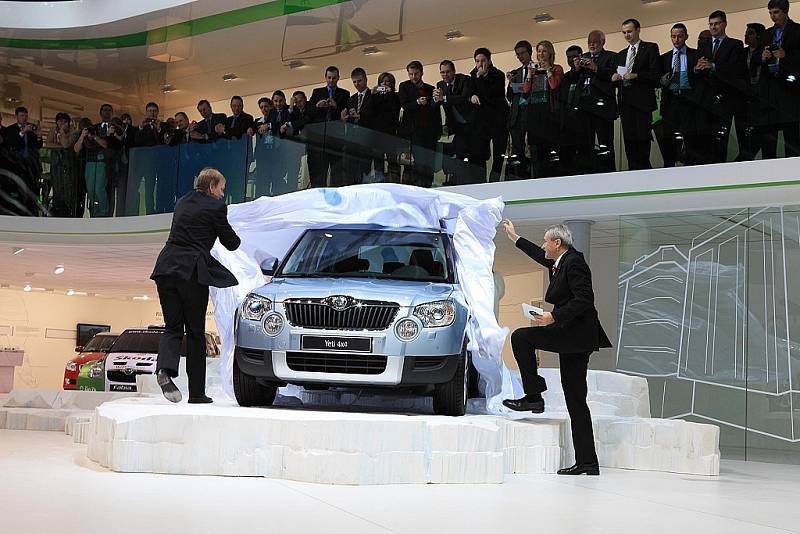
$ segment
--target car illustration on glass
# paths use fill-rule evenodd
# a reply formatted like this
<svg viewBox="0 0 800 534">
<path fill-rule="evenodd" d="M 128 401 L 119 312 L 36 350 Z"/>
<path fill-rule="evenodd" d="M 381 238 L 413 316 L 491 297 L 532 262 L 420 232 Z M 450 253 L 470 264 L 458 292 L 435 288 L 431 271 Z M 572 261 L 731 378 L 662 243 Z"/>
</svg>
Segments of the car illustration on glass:
<svg viewBox="0 0 800 534">
<path fill-rule="evenodd" d="M 434 413 L 445 415 L 463 415 L 472 384 L 466 334 L 469 311 L 458 282 L 451 236 L 442 230 L 413 228 L 391 229 L 368 225 L 307 229 L 290 249 L 283 262 L 271 257 L 262 263 L 262 271 L 273 278 L 247 295 L 236 312 L 233 382 L 236 401 L 243 406 L 265 406 L 273 403 L 278 387 L 292 383 L 310 388 L 402 389 L 433 396 Z"/>
<path fill-rule="evenodd" d="M 110 348 L 119 334 L 113 333 L 98 333 L 91 338 L 84 346 L 79 346 L 74 349 L 79 354 L 68 361 L 65 367 L 63 389 L 68 390 L 72 390 L 81 389 L 80 374 L 84 365 L 90 365 L 98 361 L 103 361 Z"/>
</svg>

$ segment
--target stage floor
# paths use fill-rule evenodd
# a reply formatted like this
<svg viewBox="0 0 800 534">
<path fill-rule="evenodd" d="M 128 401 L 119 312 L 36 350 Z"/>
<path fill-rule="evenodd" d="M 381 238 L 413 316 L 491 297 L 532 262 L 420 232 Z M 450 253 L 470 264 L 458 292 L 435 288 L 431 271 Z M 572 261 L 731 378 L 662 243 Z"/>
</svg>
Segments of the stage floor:
<svg viewBox="0 0 800 534">
<path fill-rule="evenodd" d="M 62 433 L 0 430 L 0 515 L 4 532 L 35 534 L 100 532 L 108 529 L 116 534 L 168 531 L 217 534 L 229 532 L 278 532 L 282 534 L 317 532 L 380 533 L 535 533 L 657 533 L 748 534 L 798 532 L 800 508 L 795 505 L 800 493 L 800 466 L 723 461 L 719 478 L 604 468 L 600 477 L 560 477 L 556 475 L 519 475 L 508 478 L 504 484 L 353 486 L 322 485 L 254 477 L 193 476 L 119 473 L 105 469 L 86 458 L 86 448 Z"/>
</svg>

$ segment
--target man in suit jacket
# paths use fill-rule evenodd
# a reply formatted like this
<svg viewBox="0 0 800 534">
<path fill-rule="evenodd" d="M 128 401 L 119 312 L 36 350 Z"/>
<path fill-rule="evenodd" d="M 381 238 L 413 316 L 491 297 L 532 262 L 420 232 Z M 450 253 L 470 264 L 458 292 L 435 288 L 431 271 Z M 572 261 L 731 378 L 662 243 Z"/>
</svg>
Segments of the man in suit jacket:
<svg viewBox="0 0 800 534">
<path fill-rule="evenodd" d="M 727 161 L 729 137 L 735 111 L 745 111 L 747 84 L 747 70 L 743 41 L 726 36 L 727 18 L 724 11 L 714 11 L 709 17 L 709 27 L 712 37 L 711 43 L 705 43 L 698 50 L 699 58 L 694 68 L 702 85 L 702 95 L 704 111 L 700 117 L 704 161 L 710 163 L 721 163 Z"/>
<path fill-rule="evenodd" d="M 625 68 L 624 76 L 614 72 L 611 80 L 619 85 L 618 93 L 624 143 L 630 170 L 652 169 L 650 161 L 652 112 L 657 108 L 655 91 L 660 79 L 658 44 L 640 40 L 640 22 L 635 19 L 627 19 L 622 26 L 622 33 L 629 46 L 618 53 L 617 66 Z"/>
<path fill-rule="evenodd" d="M 351 74 L 351 78 L 355 91 L 349 98 L 345 107 L 341 112 L 341 119 L 347 124 L 345 136 L 347 140 L 345 147 L 345 154 L 343 164 L 344 171 L 342 185 L 350 185 L 362 183 L 365 177 L 370 174 L 374 155 L 372 143 L 373 134 L 372 130 L 375 126 L 378 111 L 374 108 L 373 95 L 369 89 L 366 71 L 360 67 L 356 67 Z"/>
<path fill-rule="evenodd" d="M 614 121 L 620 116 L 615 93 L 615 87 L 611 80 L 617 69 L 617 53 L 603 49 L 607 38 L 601 30 L 593 30 L 587 37 L 588 52 L 583 54 L 580 69 L 581 80 L 578 86 L 578 120 L 586 125 L 588 138 L 578 149 L 578 157 L 584 163 L 583 169 L 589 172 L 614 172 L 616 168 L 616 155 L 614 137 Z"/>
<path fill-rule="evenodd" d="M 673 49 L 663 54 L 660 61 L 662 75 L 661 110 L 663 125 L 663 155 L 665 167 L 675 167 L 682 144 L 685 148 L 685 165 L 694 165 L 702 162 L 701 146 L 699 142 L 696 118 L 703 108 L 698 96 L 697 86 L 697 77 L 694 67 L 699 58 L 697 50 L 687 46 L 688 30 L 684 24 L 678 23 L 671 28 L 670 35 Z"/>
<path fill-rule="evenodd" d="M 473 92 L 470 102 L 474 105 L 472 158 L 471 164 L 476 167 L 476 175 L 480 184 L 486 181 L 486 164 L 490 156 L 489 145 L 491 141 L 492 165 L 490 175 L 490 182 L 499 182 L 508 142 L 508 133 L 507 126 L 509 107 L 505 95 L 505 79 L 503 73 L 492 64 L 490 49 L 480 47 L 474 53 L 475 68 L 470 72 Z"/>
<path fill-rule="evenodd" d="M 761 44 L 761 74 L 760 81 L 767 111 L 764 121 L 763 158 L 776 158 L 778 132 L 783 130 L 785 146 L 785 156 L 790 157 L 800 156 L 800 25 L 789 18 L 788 14 L 790 5 L 788 0 L 770 0 L 768 5 L 769 15 L 775 25 L 767 30 Z"/>
<path fill-rule="evenodd" d="M 203 118 L 200 122 L 190 124 L 190 137 L 193 142 L 205 143 L 214 142 L 218 139 L 225 136 L 225 125 L 228 118 L 222 113 L 214 113 L 208 100 L 203 99 L 198 102 L 197 109 Z"/>
<path fill-rule="evenodd" d="M 37 212 L 36 199 L 39 193 L 39 184 L 41 176 L 41 166 L 39 150 L 43 145 L 42 139 L 37 134 L 38 129 L 36 125 L 28 122 L 28 110 L 24 107 L 17 107 L 15 111 L 16 122 L 2 129 L 3 147 L 13 154 L 22 171 L 21 176 L 25 182 L 27 193 L 23 199 L 26 208 L 32 213 Z"/>
<path fill-rule="evenodd" d="M 442 129 L 440 108 L 433 105 L 433 86 L 423 81 L 423 67 L 421 62 L 414 60 L 407 65 L 407 72 L 409 79 L 401 83 L 398 88 L 398 96 L 403 113 L 397 134 L 409 141 L 411 154 L 415 164 L 406 167 L 403 182 L 423 187 L 431 187 L 433 181 L 435 154 L 437 145 Z"/>
<path fill-rule="evenodd" d="M 433 93 L 433 100 L 434 104 L 443 108 L 445 113 L 445 123 L 449 134 L 453 136 L 451 157 L 444 160 L 443 165 L 445 174 L 448 175 L 448 185 L 459 185 L 478 182 L 472 171 L 471 165 L 463 163 L 465 159 L 470 159 L 472 155 L 470 150 L 471 144 L 473 107 L 470 101 L 472 94 L 472 85 L 470 76 L 456 72 L 455 64 L 450 60 L 445 60 L 440 63 L 440 73 L 442 80 L 438 82 Z"/>
<path fill-rule="evenodd" d="M 544 402 L 541 393 L 547 389 L 545 379 L 538 374 L 535 353 L 536 349 L 559 353 L 561 381 L 570 418 L 576 461 L 574 466 L 559 470 L 557 474 L 572 475 L 586 474 L 599 475 L 599 467 L 595 449 L 590 411 L 586 402 L 587 392 L 587 371 L 590 355 L 600 348 L 612 347 L 599 321 L 595 306 L 590 270 L 582 254 L 572 247 L 572 235 L 565 225 L 552 226 L 546 230 L 542 247 L 518 236 L 510 219 L 501 222 L 507 235 L 519 249 L 548 270 L 550 283 L 544 299 L 554 306 L 553 310 L 531 319 L 539 326 L 518 328 L 511 336 L 512 348 L 520 369 L 525 396 L 519 399 L 506 399 L 503 404 L 514 411 L 544 412 Z"/>
<path fill-rule="evenodd" d="M 346 109 L 350 95 L 348 91 L 338 87 L 340 77 L 339 68 L 330 65 L 326 70 L 326 86 L 314 89 L 308 104 L 312 126 L 307 124 L 305 129 L 308 142 L 308 164 L 311 187 L 324 187 L 328 185 L 328 174 L 330 170 L 330 186 L 340 186 L 343 180 L 342 157 L 342 149 L 344 145 L 343 133 L 344 129 L 340 119 L 341 110 Z"/>
<path fill-rule="evenodd" d="M 230 251 L 239 248 L 240 239 L 227 221 L 227 206 L 222 199 L 224 195 L 225 179 L 217 169 L 207 168 L 202 170 L 197 179 L 196 189 L 179 199 L 175 206 L 169 237 L 157 260 L 151 277 L 156 283 L 167 331 L 160 339 L 156 376 L 166 398 L 173 402 L 179 402 L 182 397 L 171 379 L 178 375 L 181 342 L 186 332 L 188 351 L 186 365 L 189 387 L 189 403 L 209 403 L 213 400 L 205 395 L 206 355 L 205 332 L 205 318 L 209 295 L 209 286 L 230 287 L 238 284 L 236 277 L 211 255 L 210 251 L 217 239 Z"/>
<path fill-rule="evenodd" d="M 243 100 L 241 96 L 233 96 L 230 101 L 232 115 L 226 118 L 224 135 L 228 138 L 240 139 L 246 133 L 253 123 L 253 116 L 243 111 Z"/>
<path fill-rule="evenodd" d="M 514 49 L 516 57 L 521 64 L 519 68 L 506 73 L 508 84 L 506 92 L 506 99 L 510 104 L 507 125 L 511 138 L 513 158 L 509 160 L 507 168 L 507 179 L 523 179 L 530 178 L 530 161 L 526 154 L 527 150 L 527 143 L 526 138 L 527 132 L 528 102 L 529 94 L 523 93 L 523 87 L 529 69 L 533 67 L 532 60 L 532 44 L 525 39 L 517 43 Z"/>
</svg>

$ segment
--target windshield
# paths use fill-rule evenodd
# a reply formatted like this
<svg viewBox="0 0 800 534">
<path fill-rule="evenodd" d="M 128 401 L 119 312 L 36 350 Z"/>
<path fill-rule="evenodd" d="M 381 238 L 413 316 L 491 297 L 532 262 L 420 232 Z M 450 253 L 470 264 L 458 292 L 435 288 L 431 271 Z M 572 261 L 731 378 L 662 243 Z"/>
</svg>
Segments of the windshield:
<svg viewBox="0 0 800 534">
<path fill-rule="evenodd" d="M 164 330 L 139 330 L 137 331 L 126 331 L 121 334 L 113 345 L 111 352 L 158 353 L 159 340 Z"/>
<path fill-rule="evenodd" d="M 117 336 L 107 335 L 95 335 L 86 345 L 84 348 L 84 352 L 103 352 L 107 351 L 112 345 L 117 338 Z"/>
<path fill-rule="evenodd" d="M 276 276 L 295 277 L 373 278 L 452 283 L 452 276 L 447 259 L 447 248 L 443 234 L 407 231 L 394 231 L 370 229 L 348 230 L 307 230 Z"/>
</svg>

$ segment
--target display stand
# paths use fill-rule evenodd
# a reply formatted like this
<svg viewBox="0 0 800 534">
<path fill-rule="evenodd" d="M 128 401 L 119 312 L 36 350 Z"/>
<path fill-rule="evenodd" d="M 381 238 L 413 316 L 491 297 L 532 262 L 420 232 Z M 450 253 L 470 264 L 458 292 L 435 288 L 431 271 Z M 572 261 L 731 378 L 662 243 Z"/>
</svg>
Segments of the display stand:
<svg viewBox="0 0 800 534">
<path fill-rule="evenodd" d="M 0 350 L 0 393 L 8 393 L 13 389 L 15 368 L 23 364 L 24 351 L 12 350 Z"/>
</svg>

